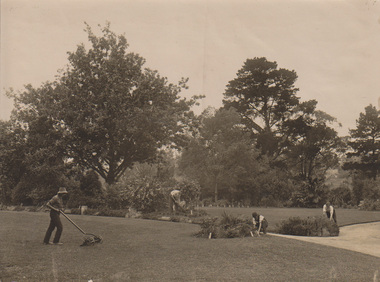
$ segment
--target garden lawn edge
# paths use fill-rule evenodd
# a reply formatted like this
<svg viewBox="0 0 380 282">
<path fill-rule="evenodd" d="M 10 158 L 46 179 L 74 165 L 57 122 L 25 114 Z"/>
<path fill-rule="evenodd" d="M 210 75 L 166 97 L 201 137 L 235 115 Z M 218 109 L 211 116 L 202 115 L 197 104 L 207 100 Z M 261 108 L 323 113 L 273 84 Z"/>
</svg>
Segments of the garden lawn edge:
<svg viewBox="0 0 380 282">
<path fill-rule="evenodd" d="M 340 228 L 340 235 L 332 237 L 316 237 L 304 236 L 286 235 L 274 233 L 267 233 L 271 236 L 275 236 L 292 239 L 334 247 L 344 249 L 374 256 L 380 258 L 380 222 L 376 222 L 355 224 L 351 224 Z"/>
</svg>

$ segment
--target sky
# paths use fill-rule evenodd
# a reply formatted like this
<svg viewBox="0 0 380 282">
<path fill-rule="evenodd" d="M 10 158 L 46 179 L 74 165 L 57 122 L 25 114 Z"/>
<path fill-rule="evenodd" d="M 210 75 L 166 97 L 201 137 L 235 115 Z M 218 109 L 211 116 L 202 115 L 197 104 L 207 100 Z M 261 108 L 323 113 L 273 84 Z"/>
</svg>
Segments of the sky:
<svg viewBox="0 0 380 282">
<path fill-rule="evenodd" d="M 265 57 L 270 61 L 277 61 L 278 67 L 296 71 L 299 77 L 294 86 L 300 89 L 297 95 L 303 101 L 314 99 L 318 101 L 317 108 L 337 118 L 342 127 L 336 128 L 340 136 L 348 135 L 349 129 L 355 129 L 358 117 L 370 103 L 377 107 L 380 95 L 380 1 L 374 0 L 176 0 L 1 0 L 1 20 L 0 119 L 7 120 L 13 107 L 12 102 L 4 95 L 9 88 L 21 92 L 28 83 L 38 88 L 43 82 L 55 80 L 58 70 L 64 68 L 68 62 L 67 52 L 76 50 L 78 44 L 88 42 L 84 22 L 88 23 L 96 34 L 100 35 L 98 25 L 104 26 L 109 21 L 113 32 L 125 35 L 129 44 L 129 50 L 139 54 L 146 59 L 145 67 L 157 70 L 171 82 L 176 83 L 183 77 L 189 77 L 188 89 L 181 94 L 186 97 L 202 94 L 206 95 L 196 113 L 210 106 L 218 108 L 222 105 L 223 94 L 229 81 L 233 80 L 245 61 L 257 57 Z"/>
</svg>

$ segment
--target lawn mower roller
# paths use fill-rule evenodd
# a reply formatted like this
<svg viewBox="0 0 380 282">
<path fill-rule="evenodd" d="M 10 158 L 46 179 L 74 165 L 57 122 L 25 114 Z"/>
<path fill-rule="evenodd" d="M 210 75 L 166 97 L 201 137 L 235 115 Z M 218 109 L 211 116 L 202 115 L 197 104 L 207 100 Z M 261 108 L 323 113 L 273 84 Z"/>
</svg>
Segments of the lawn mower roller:
<svg viewBox="0 0 380 282">
<path fill-rule="evenodd" d="M 95 244 L 96 243 L 102 243 L 103 240 L 101 236 L 99 236 L 89 233 L 87 233 L 82 229 L 71 219 L 62 211 L 60 211 L 61 214 L 78 229 L 81 233 L 85 235 L 83 243 L 79 246 L 91 246 Z"/>
</svg>

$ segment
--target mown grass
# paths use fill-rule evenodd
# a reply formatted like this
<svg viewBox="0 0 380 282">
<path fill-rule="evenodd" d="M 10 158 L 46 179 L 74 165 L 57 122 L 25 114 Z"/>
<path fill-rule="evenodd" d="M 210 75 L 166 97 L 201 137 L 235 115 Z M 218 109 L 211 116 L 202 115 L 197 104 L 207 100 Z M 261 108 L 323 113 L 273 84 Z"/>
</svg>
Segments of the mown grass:
<svg viewBox="0 0 380 282">
<path fill-rule="evenodd" d="M 380 269 L 380 258 L 349 251 L 272 236 L 264 236 L 256 238 L 222 239 L 214 240 L 200 239 L 191 235 L 199 230 L 199 225 L 147 220 L 71 215 L 72 219 L 85 230 L 102 236 L 105 243 L 89 247 L 79 247 L 82 241 L 82 234 L 63 218 L 64 229 L 62 237 L 63 246 L 42 245 L 42 240 L 49 222 L 49 213 L 12 212 L 0 211 L 0 281 L 87 281 L 91 279 L 97 281 L 269 281 L 373 281 L 374 273 Z"/>
</svg>

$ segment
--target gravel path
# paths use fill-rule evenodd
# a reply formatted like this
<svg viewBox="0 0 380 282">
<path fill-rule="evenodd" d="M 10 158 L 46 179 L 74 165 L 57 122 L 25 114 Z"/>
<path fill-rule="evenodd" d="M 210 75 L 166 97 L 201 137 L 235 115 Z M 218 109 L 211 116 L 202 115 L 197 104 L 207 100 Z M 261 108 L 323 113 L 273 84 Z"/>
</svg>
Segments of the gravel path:
<svg viewBox="0 0 380 282">
<path fill-rule="evenodd" d="M 341 227 L 339 236 L 335 237 L 312 237 L 300 236 L 282 235 L 278 234 L 270 233 L 270 235 L 279 236 L 309 242 L 345 249 L 375 256 L 380 258 L 380 222 L 373 223 L 359 224 L 349 226 Z"/>
</svg>

